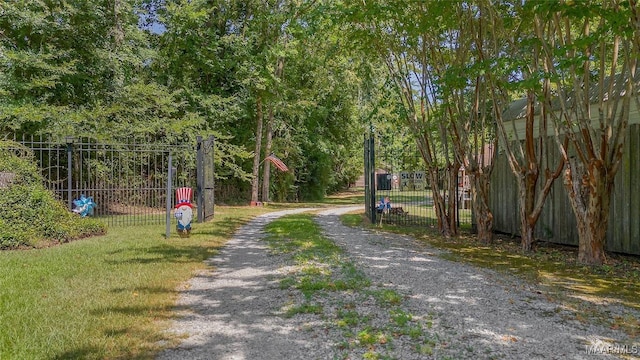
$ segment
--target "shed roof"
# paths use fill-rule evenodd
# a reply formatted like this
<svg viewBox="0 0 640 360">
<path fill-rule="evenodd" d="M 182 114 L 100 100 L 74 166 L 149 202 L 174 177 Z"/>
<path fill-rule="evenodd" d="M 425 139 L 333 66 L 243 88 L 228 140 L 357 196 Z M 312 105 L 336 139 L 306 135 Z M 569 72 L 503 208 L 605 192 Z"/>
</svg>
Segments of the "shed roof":
<svg viewBox="0 0 640 360">
<path fill-rule="evenodd" d="M 612 91 L 608 91 L 612 77 L 610 76 L 605 78 L 603 90 L 604 92 L 604 101 L 608 101 L 611 96 L 609 95 L 624 96 L 626 91 L 626 79 L 623 79 L 623 74 L 618 74 L 613 77 L 615 82 L 612 87 Z M 524 117 L 526 114 L 527 102 L 527 98 L 521 98 L 512 102 L 509 106 L 503 113 L 503 119 L 508 121 Z M 600 90 L 598 82 L 592 82 L 590 86 L 589 93 L 590 104 L 597 104 L 600 100 Z M 636 90 L 639 95 L 640 93 L 640 67 L 636 73 L 635 80 Z M 574 95 L 576 91 L 571 91 L 567 96 L 567 102 L 570 107 L 575 99 Z M 552 101 L 552 107 L 554 111 L 560 109 L 560 104 L 558 99 L 556 96 Z M 536 105 L 535 113 L 539 114 L 539 107 Z"/>
<path fill-rule="evenodd" d="M 503 113 L 503 121 L 513 122 L 513 127 L 507 126 L 507 131 L 511 133 L 514 139 L 513 132 L 514 127 L 518 138 L 523 140 L 525 132 L 523 120 L 526 114 L 527 108 L 527 98 L 521 98 L 512 102 L 509 106 Z M 613 78 L 615 82 L 612 87 L 612 91 L 607 91 L 612 77 L 605 78 L 604 83 L 604 101 L 608 101 L 611 93 L 617 96 L 624 96 L 626 91 L 625 81 L 620 81 L 623 79 L 622 74 L 618 74 Z M 600 100 L 600 90 L 598 82 L 593 82 L 590 87 L 589 93 L 590 105 L 597 104 Z M 640 114 L 638 110 L 637 103 L 632 101 L 631 106 L 629 120 L 630 124 L 640 123 Z M 567 97 L 568 106 L 572 106 L 573 101 L 575 101 L 575 91 L 571 91 Z M 560 103 L 557 97 L 552 100 L 552 109 L 557 112 L 560 108 Z M 635 78 L 636 90 L 640 95 L 640 71 L 638 71 Z M 598 115 L 597 111 L 592 111 L 592 121 L 598 121 Z M 553 126 L 549 126 L 548 135 L 553 135 Z M 535 115 L 539 114 L 540 107 L 536 106 L 534 110 Z M 537 128 L 534 135 L 538 136 Z"/>
</svg>

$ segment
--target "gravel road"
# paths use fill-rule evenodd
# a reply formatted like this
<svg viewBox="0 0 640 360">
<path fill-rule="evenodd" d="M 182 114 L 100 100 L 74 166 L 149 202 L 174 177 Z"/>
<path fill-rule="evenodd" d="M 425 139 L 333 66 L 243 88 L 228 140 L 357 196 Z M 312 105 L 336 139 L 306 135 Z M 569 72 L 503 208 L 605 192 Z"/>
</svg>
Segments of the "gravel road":
<svg viewBox="0 0 640 360">
<path fill-rule="evenodd" d="M 407 336 L 398 336 L 379 358 L 414 359 L 590 359 L 639 358 L 640 346 L 637 339 L 630 339 L 622 332 L 595 324 L 577 321 L 571 311 L 554 302 L 535 286 L 505 274 L 442 259 L 438 250 L 419 244 L 409 237 L 343 226 L 338 216 L 360 208 L 346 207 L 320 211 L 316 218 L 325 235 L 345 250 L 348 257 L 371 281 L 373 289 L 388 289 L 404 295 L 401 310 L 428 325 L 428 332 L 435 341 L 429 352 L 417 351 L 414 339 Z M 330 309 L 349 301 L 358 301 L 358 313 L 369 314 L 374 327 L 384 319 L 375 315 L 386 311 L 374 302 L 360 301 L 357 294 L 336 292 L 319 300 L 326 310 L 324 315 L 302 314 L 291 317 L 284 316 L 284 309 L 290 304 L 302 301 L 305 297 L 296 290 L 281 288 L 279 282 L 289 264 L 286 257 L 271 255 L 262 239 L 264 225 L 280 216 L 308 211 L 313 209 L 297 209 L 261 215 L 241 228 L 216 257 L 208 260 L 212 268 L 195 276 L 183 289 L 178 305 L 179 316 L 170 331 L 185 337 L 180 346 L 162 351 L 158 360 L 189 359 L 257 359 L 261 360 L 302 359 L 354 359 L 373 358 L 370 348 L 345 346 L 344 332 L 336 328 Z M 611 314 L 640 317 L 639 312 L 609 304 Z M 600 346 L 594 355 L 586 350 L 592 345 Z"/>
</svg>

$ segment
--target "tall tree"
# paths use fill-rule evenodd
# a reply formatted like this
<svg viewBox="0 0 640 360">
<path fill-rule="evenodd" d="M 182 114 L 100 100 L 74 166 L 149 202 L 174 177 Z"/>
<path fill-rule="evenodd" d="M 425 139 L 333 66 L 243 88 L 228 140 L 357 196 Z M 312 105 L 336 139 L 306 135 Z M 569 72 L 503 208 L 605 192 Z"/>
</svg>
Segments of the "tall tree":
<svg viewBox="0 0 640 360">
<path fill-rule="evenodd" d="M 254 158 L 253 163 L 251 186 L 251 203 L 257 203 L 259 199 L 260 179 L 259 166 L 269 154 L 263 152 L 262 146 L 265 110 L 265 106 L 267 110 L 267 129 L 271 129 L 273 118 L 272 103 L 277 94 L 275 90 L 276 84 L 279 80 L 278 65 L 284 65 L 284 59 L 273 61 L 271 56 L 275 51 L 280 43 L 287 35 L 285 29 L 291 20 L 287 15 L 291 14 L 290 5 L 295 7 L 296 3 L 283 0 L 275 0 L 271 1 L 246 2 L 247 19 L 244 30 L 248 32 L 251 42 L 251 57 L 247 57 L 245 65 L 251 69 L 252 83 L 249 84 L 249 88 L 256 100 L 256 107 L 255 118 L 256 122 Z M 269 179 L 263 176 L 263 180 L 266 184 L 267 194 L 263 194 L 262 199 L 268 198 Z M 271 139 L 266 143 L 271 147 Z M 272 136 L 269 132 L 266 137 Z M 266 169 L 270 165 L 265 165 Z"/>
<path fill-rule="evenodd" d="M 564 162 L 553 164 L 550 160 L 550 145 L 548 139 L 549 111 L 544 102 L 538 99 L 544 99 L 550 91 L 549 83 L 540 77 L 540 65 L 536 58 L 539 53 L 529 19 L 521 2 L 492 4 L 483 3 L 483 16 L 486 20 L 487 36 L 487 46 L 478 47 L 479 57 L 487 67 L 483 70 L 489 82 L 498 136 L 510 167 L 515 177 L 518 189 L 521 241 L 522 249 L 527 252 L 532 250 L 534 241 L 534 230 L 554 181 L 560 176 Z M 525 100 L 521 102 L 526 110 L 524 133 L 520 134 L 515 129 L 515 121 L 520 117 L 510 112 L 504 113 L 513 96 L 518 96 L 525 93 Z"/>
<path fill-rule="evenodd" d="M 278 100 L 282 103 L 281 95 L 282 79 L 284 75 L 285 59 L 283 53 L 285 54 L 289 35 L 287 32 L 287 26 L 281 27 L 282 33 L 280 40 L 283 49 L 276 52 L 277 56 L 275 67 L 273 71 L 274 84 L 271 89 L 273 94 L 273 100 L 269 107 L 269 109 L 265 136 L 266 138 L 264 156 L 269 156 L 272 152 L 274 122 L 276 121 L 274 108 Z M 271 171 L 270 162 L 266 161 L 264 164 L 263 173 L 262 201 L 266 202 L 270 200 L 270 169 Z M 295 22 L 295 18 L 290 20 Z"/>
<path fill-rule="evenodd" d="M 217 137 L 216 175 L 221 186 L 228 182 L 242 188 L 252 173 L 246 167 L 246 160 L 251 158 L 251 150 L 246 144 L 253 141 L 254 116 L 255 102 L 250 93 L 245 64 L 251 55 L 250 39 L 243 36 L 245 22 L 249 14 L 240 2 L 219 0 L 215 1 L 161 2 L 150 4 L 157 21 L 163 25 L 164 32 L 152 35 L 158 55 L 150 58 L 149 72 L 152 79 L 175 92 L 175 104 L 180 106 L 178 113 L 191 121 L 199 120 L 198 132 L 205 135 L 211 134 Z M 233 197 L 237 196 L 236 192 L 231 192 Z"/>
<path fill-rule="evenodd" d="M 362 129 L 359 124 L 356 104 L 359 80 L 355 70 L 361 60 L 349 53 L 348 41 L 339 30 L 332 26 L 329 18 L 330 14 L 322 7 L 313 7 L 301 13 L 297 26 L 290 28 L 298 41 L 292 51 L 296 54 L 287 59 L 287 69 L 284 79 L 286 86 L 286 103 L 283 109 L 289 121 L 287 129 L 280 129 L 281 134 L 288 133 L 295 142 L 285 148 L 289 153 L 291 161 L 302 160 L 305 166 L 298 166 L 292 188 L 296 190 L 298 199 L 320 199 L 329 192 L 344 188 L 354 181 L 361 171 L 357 164 L 360 159 Z"/>
<path fill-rule="evenodd" d="M 417 145 L 425 164 L 433 196 L 439 231 L 447 237 L 457 233 L 455 196 L 460 163 L 454 154 L 453 148 L 447 127 L 447 116 L 442 107 L 442 99 L 433 62 L 435 48 L 447 47 L 446 34 L 442 29 L 451 24 L 442 25 L 445 9 L 450 3 L 440 2 L 415 2 L 393 1 L 382 4 L 373 2 L 362 3 L 353 1 L 346 1 L 342 9 L 343 19 L 349 23 L 352 29 L 353 41 L 357 41 L 379 56 L 386 66 L 389 78 L 394 85 L 403 110 L 402 118 L 415 136 Z M 440 187 L 443 178 L 444 190 Z"/>
<path fill-rule="evenodd" d="M 316 9 L 315 2 L 210 0 L 179 3 L 167 3 L 157 11 L 159 18 L 166 26 L 166 32 L 158 36 L 161 58 L 154 62 L 154 76 L 166 86 L 182 89 L 183 101 L 199 114 L 212 114 L 206 118 L 210 126 L 230 137 L 231 142 L 253 153 L 252 159 L 244 162 L 243 166 L 250 175 L 251 183 L 244 185 L 234 182 L 234 186 L 244 187 L 246 194 L 241 197 L 244 201 L 260 199 L 260 178 L 262 173 L 262 199 L 266 198 L 273 189 L 279 192 L 273 195 L 276 200 L 293 200 L 308 196 L 307 186 L 313 183 L 319 186 L 314 196 L 321 196 L 339 180 L 330 169 L 338 164 L 349 163 L 345 159 L 359 153 L 352 149 L 354 142 L 352 138 L 316 149 L 304 148 L 309 141 L 309 128 L 318 124 L 329 124 L 329 118 L 338 111 L 321 111 L 335 105 L 338 99 L 343 102 L 351 101 L 349 93 L 354 91 L 353 79 L 343 85 L 340 76 L 349 69 L 349 62 L 342 62 L 342 55 L 332 53 L 337 58 L 332 59 L 329 53 L 337 48 L 334 41 L 326 42 L 327 38 L 340 39 L 322 27 L 326 15 Z M 262 161 L 271 151 L 282 157 L 293 170 L 285 174 L 277 173 L 265 176 L 263 171 L 269 171 L 267 162 Z M 326 154 L 327 162 L 313 163 L 318 150 L 325 153 L 345 147 L 347 143 L 349 150 L 330 156 Z M 351 116 L 334 120 L 343 125 L 342 129 L 350 138 L 353 134 Z M 316 131 L 313 135 L 318 137 L 314 145 L 323 144 L 334 136 L 332 132 Z M 303 169 L 315 169 L 321 164 L 322 174 L 308 176 Z M 347 177 L 354 177 L 356 166 L 350 166 Z M 272 142 L 271 149 L 267 149 L 270 135 Z M 266 164 L 261 174 L 260 163 Z"/>
<path fill-rule="evenodd" d="M 489 207 L 489 183 L 497 141 L 491 107 L 497 105 L 491 103 L 489 82 L 485 75 L 487 69 L 482 57 L 483 52 L 492 52 L 495 48 L 488 37 L 486 28 L 491 21 L 484 16 L 485 4 L 471 5 L 465 2 L 450 2 L 448 7 L 441 8 L 440 27 L 433 30 L 440 33 L 432 43 L 430 60 L 442 105 L 455 157 L 463 166 L 471 187 L 473 209 L 479 241 L 486 243 L 491 242 L 493 227 L 493 216 Z M 442 42 L 449 44 L 445 47 L 439 47 L 435 45 Z"/>
<path fill-rule="evenodd" d="M 145 79 L 144 68 L 149 54 L 149 44 L 143 31 L 139 29 L 134 1 L 126 0 L 104 2 L 48 2 L 40 1 L 4 3 L 0 20 L 2 55 L 0 62 L 2 80 L 0 86 L 4 95 L 0 101 L 2 128 L 21 133 L 43 133 L 57 135 L 76 135 L 97 136 L 99 131 L 109 132 L 107 124 L 118 118 L 109 115 L 117 111 L 118 101 L 128 97 L 123 94 L 128 90 L 136 91 L 140 89 L 134 85 Z M 132 122 L 130 117 L 124 123 Z"/>
<path fill-rule="evenodd" d="M 613 0 L 574 2 L 560 0 L 529 4 L 535 16 L 534 25 L 536 37 L 541 47 L 540 57 L 546 78 L 554 87 L 558 96 L 549 95 L 544 99 L 555 111 L 551 112 L 556 135 L 565 134 L 569 141 L 564 143 L 558 140 L 557 144 L 567 165 L 564 177 L 565 186 L 578 224 L 579 244 L 578 261 L 588 264 L 602 264 L 605 258 L 606 233 L 609 217 L 611 196 L 615 177 L 620 166 L 626 139 L 631 105 L 638 106 L 637 89 L 637 74 L 640 37 L 639 8 L 637 2 Z"/>
</svg>

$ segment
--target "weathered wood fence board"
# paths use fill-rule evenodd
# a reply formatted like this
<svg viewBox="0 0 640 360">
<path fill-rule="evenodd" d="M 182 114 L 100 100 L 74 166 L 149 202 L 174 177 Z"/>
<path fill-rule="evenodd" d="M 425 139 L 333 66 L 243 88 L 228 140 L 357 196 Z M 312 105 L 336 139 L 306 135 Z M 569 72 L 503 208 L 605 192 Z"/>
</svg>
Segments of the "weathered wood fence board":
<svg viewBox="0 0 640 360">
<path fill-rule="evenodd" d="M 612 199 L 609 226 L 607 234 L 607 250 L 615 252 L 640 255 L 640 125 L 636 124 L 629 125 L 622 163 L 616 177 Z M 495 231 L 511 234 L 519 235 L 520 221 L 518 210 L 519 197 L 516 182 L 505 155 L 499 151 L 492 175 L 491 188 L 491 206 L 494 216 L 494 227 Z M 561 177 L 555 182 L 537 225 L 535 233 L 536 238 L 560 244 L 578 245 L 578 237 L 575 217 L 569 202 Z M 550 158 L 551 163 L 558 160 L 559 154 L 553 139 L 549 139 L 552 150 Z"/>
</svg>

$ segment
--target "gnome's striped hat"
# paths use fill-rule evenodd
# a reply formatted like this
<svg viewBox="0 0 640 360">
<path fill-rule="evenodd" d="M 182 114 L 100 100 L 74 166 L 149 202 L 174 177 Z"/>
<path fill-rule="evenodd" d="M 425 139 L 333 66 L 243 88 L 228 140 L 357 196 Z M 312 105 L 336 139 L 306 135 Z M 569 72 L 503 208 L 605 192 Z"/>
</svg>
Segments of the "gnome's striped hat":
<svg viewBox="0 0 640 360">
<path fill-rule="evenodd" d="M 185 206 L 194 207 L 191 203 L 193 192 L 192 188 L 187 187 L 183 187 L 181 188 L 177 188 L 176 191 L 176 208 L 181 206 Z"/>
</svg>

